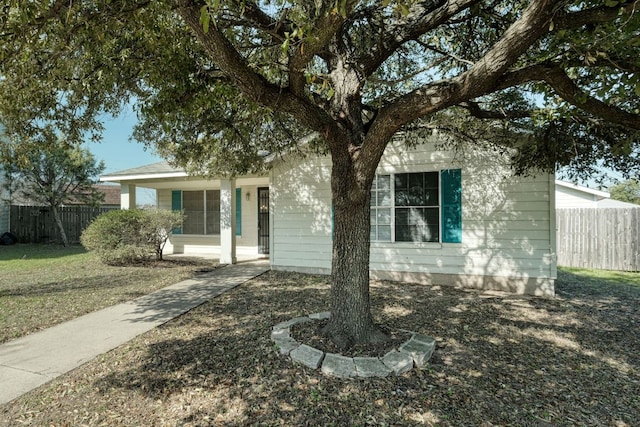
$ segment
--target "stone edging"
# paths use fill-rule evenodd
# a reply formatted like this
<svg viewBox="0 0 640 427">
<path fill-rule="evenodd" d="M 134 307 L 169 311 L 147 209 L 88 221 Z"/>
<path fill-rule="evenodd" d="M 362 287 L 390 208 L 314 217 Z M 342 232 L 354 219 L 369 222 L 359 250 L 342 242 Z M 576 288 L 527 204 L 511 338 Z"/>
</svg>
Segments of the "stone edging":
<svg viewBox="0 0 640 427">
<path fill-rule="evenodd" d="M 411 338 L 396 349 L 391 350 L 384 357 L 347 357 L 333 353 L 327 353 L 296 341 L 291 337 L 290 328 L 295 324 L 318 320 L 328 319 L 331 312 L 320 312 L 282 322 L 274 326 L 271 333 L 271 339 L 277 346 L 281 355 L 288 356 L 295 362 L 300 363 L 312 369 L 320 369 L 326 375 L 344 378 L 365 377 L 385 377 L 391 374 L 400 375 L 412 369 L 414 365 L 418 368 L 424 367 L 432 355 L 435 348 L 435 340 L 430 337 L 411 332 Z"/>
</svg>

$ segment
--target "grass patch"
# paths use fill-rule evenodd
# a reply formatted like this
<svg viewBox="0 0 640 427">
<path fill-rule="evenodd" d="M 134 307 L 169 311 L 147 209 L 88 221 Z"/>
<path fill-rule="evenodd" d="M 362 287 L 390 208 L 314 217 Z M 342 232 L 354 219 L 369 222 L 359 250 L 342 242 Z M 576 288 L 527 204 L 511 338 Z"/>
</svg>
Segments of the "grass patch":
<svg viewBox="0 0 640 427">
<path fill-rule="evenodd" d="M 611 297 L 637 296 L 640 292 L 640 272 L 629 272 L 602 270 L 585 269 L 565 267 L 558 267 L 558 280 L 563 286 L 563 290 L 567 292 L 571 292 L 572 296 L 576 297 L 588 295 L 594 296 L 599 295 L 606 297 Z"/>
<path fill-rule="evenodd" d="M 55 245 L 20 245 L 0 246 L 0 308 L 0 342 L 5 342 L 102 308 L 133 299 L 192 276 L 196 270 L 212 265 L 212 261 L 197 259 L 178 259 L 159 263 L 155 262 L 125 267 L 105 266 L 94 256 L 78 245 L 67 247 Z"/>
</svg>

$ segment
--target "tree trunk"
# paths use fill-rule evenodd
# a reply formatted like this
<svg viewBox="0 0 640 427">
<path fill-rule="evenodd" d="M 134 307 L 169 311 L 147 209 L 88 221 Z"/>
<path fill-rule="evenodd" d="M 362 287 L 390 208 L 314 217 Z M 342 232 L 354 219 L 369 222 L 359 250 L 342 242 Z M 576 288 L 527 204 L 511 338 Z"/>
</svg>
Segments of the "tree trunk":
<svg viewBox="0 0 640 427">
<path fill-rule="evenodd" d="M 369 286 L 370 215 L 370 184 L 360 184 L 353 178 L 353 174 L 338 165 L 334 162 L 332 173 L 333 213 L 333 247 L 331 301 L 330 305 L 331 317 L 324 332 L 339 348 L 346 348 L 354 344 L 386 341 L 388 337 L 374 324 L 370 309 Z"/>
<path fill-rule="evenodd" d="M 59 230 L 63 244 L 65 247 L 69 245 L 68 239 L 62 222 L 58 208 L 56 206 L 52 206 L 52 210 L 54 218 Z"/>
</svg>

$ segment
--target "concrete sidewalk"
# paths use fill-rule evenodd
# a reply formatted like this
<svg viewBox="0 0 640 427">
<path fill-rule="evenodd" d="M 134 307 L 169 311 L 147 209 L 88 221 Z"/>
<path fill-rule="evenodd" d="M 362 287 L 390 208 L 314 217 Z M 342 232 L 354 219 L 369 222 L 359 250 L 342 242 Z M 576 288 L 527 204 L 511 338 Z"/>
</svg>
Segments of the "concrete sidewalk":
<svg viewBox="0 0 640 427">
<path fill-rule="evenodd" d="M 0 404 L 6 403 L 102 354 L 123 344 L 137 336 L 178 316 L 236 286 L 269 270 L 268 260 L 260 260 L 218 268 L 213 271 L 162 289 L 131 301 L 88 314 L 39 332 L 0 345 Z"/>
</svg>

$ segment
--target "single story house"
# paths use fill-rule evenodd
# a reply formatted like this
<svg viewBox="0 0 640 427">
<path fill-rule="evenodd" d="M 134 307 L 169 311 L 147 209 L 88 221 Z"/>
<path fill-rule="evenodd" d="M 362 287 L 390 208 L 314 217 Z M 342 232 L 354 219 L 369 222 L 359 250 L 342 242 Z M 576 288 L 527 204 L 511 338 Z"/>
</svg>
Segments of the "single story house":
<svg viewBox="0 0 640 427">
<path fill-rule="evenodd" d="M 610 193 L 605 191 L 597 190 L 567 182 L 556 180 L 556 209 L 573 208 L 638 208 L 640 206 L 634 204 L 611 199 Z"/>
<path fill-rule="evenodd" d="M 553 175 L 542 174 L 526 177 L 514 177 L 505 158 L 492 151 L 477 151 L 461 154 L 440 149 L 432 140 L 410 148 L 400 143 L 390 143 L 381 161 L 372 190 L 371 221 L 371 274 L 374 278 L 453 285 L 541 295 L 553 295 L 556 275 L 555 234 L 555 181 Z M 279 270 L 330 274 L 332 252 L 332 208 L 330 182 L 330 157 L 310 155 L 302 159 L 291 155 L 284 158 L 271 160 L 270 171 L 263 175 L 209 179 L 193 176 L 164 162 L 112 173 L 101 177 L 102 181 L 117 182 L 121 187 L 121 208 L 135 207 L 136 187 L 156 189 L 158 208 L 181 210 L 187 215 L 183 227 L 172 236 L 164 249 L 169 253 L 199 254 L 206 253 L 219 255 L 221 263 L 234 263 L 238 257 L 268 257 L 273 270 Z"/>
</svg>

